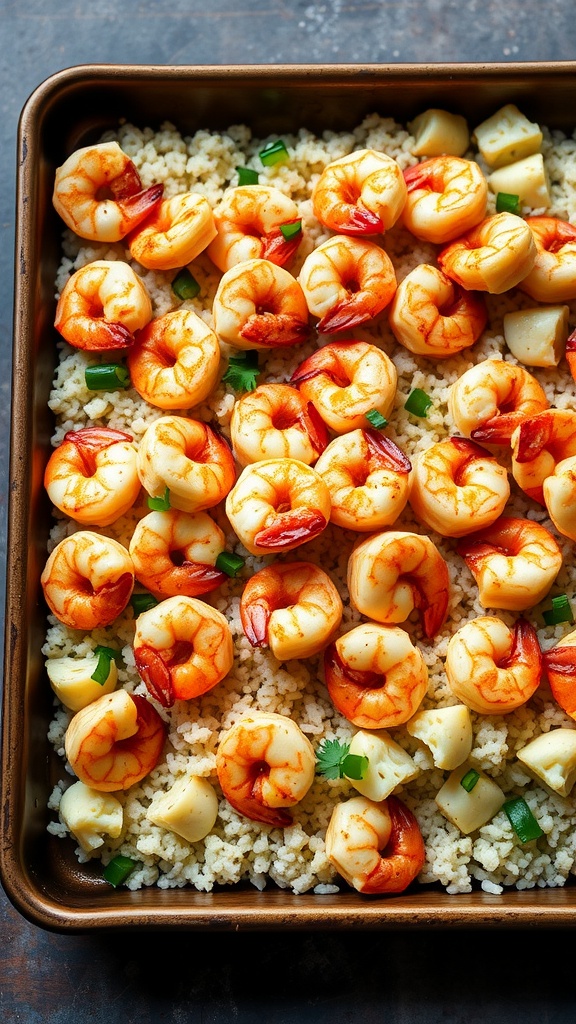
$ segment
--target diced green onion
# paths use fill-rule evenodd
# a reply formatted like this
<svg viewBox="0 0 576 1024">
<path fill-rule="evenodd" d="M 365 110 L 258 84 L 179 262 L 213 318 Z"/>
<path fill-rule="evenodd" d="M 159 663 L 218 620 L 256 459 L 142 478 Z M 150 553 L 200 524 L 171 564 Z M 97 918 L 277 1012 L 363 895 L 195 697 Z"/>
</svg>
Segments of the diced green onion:
<svg viewBox="0 0 576 1024">
<path fill-rule="evenodd" d="M 382 429 L 388 425 L 388 421 L 377 409 L 371 409 L 366 414 L 366 419 L 370 422 L 372 426 L 378 429 Z"/>
<path fill-rule="evenodd" d="M 188 269 L 184 267 L 174 279 L 171 286 L 174 293 L 182 300 L 194 299 L 200 292 L 200 285 L 192 275 Z"/>
<path fill-rule="evenodd" d="M 413 415 L 419 417 L 425 417 L 429 408 L 433 404 L 431 399 L 426 392 L 418 388 L 414 388 L 406 400 L 404 408 Z"/>
<path fill-rule="evenodd" d="M 519 215 L 521 210 L 520 203 L 520 199 L 519 195 L 499 192 L 496 197 L 496 212 L 507 212 L 513 214 Z"/>
<path fill-rule="evenodd" d="M 217 557 L 215 564 L 215 568 L 231 577 L 235 577 L 246 562 L 244 558 L 231 552 L 223 551 Z"/>
<path fill-rule="evenodd" d="M 135 617 L 143 612 L 148 610 L 158 604 L 158 600 L 149 592 L 141 592 L 137 593 L 133 593 L 130 599 L 130 603 L 133 609 Z"/>
<path fill-rule="evenodd" d="M 475 769 L 471 769 L 466 772 L 462 779 L 460 780 L 460 784 L 467 792 L 471 792 L 481 777 Z"/>
<path fill-rule="evenodd" d="M 120 652 L 104 646 L 97 646 L 93 653 L 98 656 L 98 662 L 93 674 L 89 677 L 103 687 L 106 682 L 110 672 L 110 664 L 112 660 L 116 660 L 121 657 Z"/>
<path fill-rule="evenodd" d="M 302 222 L 300 218 L 299 220 L 280 225 L 280 230 L 285 240 L 287 241 L 292 239 L 302 232 Z"/>
<path fill-rule="evenodd" d="M 547 625 L 552 625 L 564 622 L 573 622 L 573 615 L 569 599 L 565 593 L 552 598 L 552 608 L 543 612 L 543 616 L 544 620 Z"/>
<path fill-rule="evenodd" d="M 270 143 L 259 153 L 260 159 L 265 166 L 272 166 L 287 159 L 289 155 L 284 142 L 280 139 L 275 142 Z"/>
<path fill-rule="evenodd" d="M 239 186 L 258 184 L 259 178 L 258 172 L 251 168 L 241 166 L 236 168 L 238 175 L 238 182 Z"/>
<path fill-rule="evenodd" d="M 103 390 L 109 390 L 109 391 L 128 388 L 131 384 L 129 372 L 126 366 L 120 363 L 112 363 L 110 364 L 97 364 L 86 367 L 85 372 L 85 383 L 87 388 L 92 391 Z"/>
<path fill-rule="evenodd" d="M 108 865 L 104 868 L 103 875 L 104 879 L 114 887 L 116 887 L 124 883 L 129 876 L 136 867 L 138 863 L 125 856 L 119 855 L 110 861 Z"/>
<path fill-rule="evenodd" d="M 368 757 L 363 755 L 347 754 L 343 759 L 341 763 L 341 774 L 352 780 L 362 780 L 365 776 L 368 767 L 369 761 Z"/>
<path fill-rule="evenodd" d="M 503 808 L 513 828 L 521 842 L 525 843 L 538 838 L 543 835 L 543 832 L 525 800 L 521 797 L 517 797 L 509 800 L 503 804 Z"/>
<path fill-rule="evenodd" d="M 167 486 L 163 496 L 148 496 L 147 501 L 148 507 L 153 511 L 166 511 L 171 508 L 169 490 Z"/>
</svg>

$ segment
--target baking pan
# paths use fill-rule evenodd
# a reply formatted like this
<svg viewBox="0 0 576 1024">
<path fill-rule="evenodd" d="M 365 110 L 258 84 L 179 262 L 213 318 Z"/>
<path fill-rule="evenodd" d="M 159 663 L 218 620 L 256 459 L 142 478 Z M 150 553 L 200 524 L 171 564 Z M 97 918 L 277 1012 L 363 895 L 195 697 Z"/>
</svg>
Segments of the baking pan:
<svg viewBox="0 0 576 1024">
<path fill-rule="evenodd" d="M 174 67 L 97 65 L 74 67 L 52 76 L 35 91 L 23 109 L 19 127 L 15 282 L 14 355 L 2 764 L 1 873 L 8 896 L 22 914 L 41 927 L 59 931 L 78 931 L 90 928 L 269 929 L 526 926 L 568 926 L 576 922 L 576 886 L 490 895 L 482 892 L 452 896 L 430 886 L 396 897 L 364 897 L 347 891 L 334 895 L 294 895 L 272 888 L 265 892 L 239 887 L 207 894 L 188 889 L 114 890 L 96 874 L 98 865 L 78 865 L 72 846 L 47 834 L 47 801 L 58 774 L 57 759 L 45 738 L 53 707 L 41 655 L 46 613 L 39 581 L 51 522 L 50 509 L 41 484 L 53 427 L 47 403 L 54 367 L 54 280 L 60 260 L 61 224 L 51 205 L 54 170 L 73 149 L 98 140 L 103 130 L 116 127 L 120 118 L 153 128 L 168 118 L 184 133 L 248 123 L 257 137 L 307 128 L 314 131 L 351 129 L 372 111 L 404 122 L 429 106 L 446 107 L 478 123 L 506 102 L 516 103 L 530 119 L 571 132 L 576 118 L 576 63 L 536 63 L 499 65 Z"/>
</svg>

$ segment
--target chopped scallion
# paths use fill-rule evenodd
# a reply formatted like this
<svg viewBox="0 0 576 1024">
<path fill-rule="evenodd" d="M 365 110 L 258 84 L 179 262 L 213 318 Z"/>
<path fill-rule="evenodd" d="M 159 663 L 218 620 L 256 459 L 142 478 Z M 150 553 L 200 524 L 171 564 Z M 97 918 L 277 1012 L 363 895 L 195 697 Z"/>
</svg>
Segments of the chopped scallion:
<svg viewBox="0 0 576 1024">
<path fill-rule="evenodd" d="M 232 577 L 236 576 L 245 563 L 244 558 L 231 552 L 223 551 L 217 557 L 215 564 L 215 568 L 223 572 Z"/>
<path fill-rule="evenodd" d="M 121 658 L 120 652 L 104 646 L 99 645 L 94 649 L 94 654 L 98 656 L 98 662 L 93 674 L 91 675 L 91 679 L 95 681 L 102 686 L 106 683 L 110 673 L 110 665 L 112 660 L 116 661 Z"/>
<path fill-rule="evenodd" d="M 169 489 L 167 486 L 163 496 L 148 496 L 147 503 L 149 508 L 154 511 L 168 511 L 171 507 Z"/>
<path fill-rule="evenodd" d="M 503 808 L 513 828 L 521 842 L 525 843 L 538 838 L 543 835 L 543 832 L 525 800 L 521 797 L 517 797 L 509 800 L 503 804 Z"/>
<path fill-rule="evenodd" d="M 552 608 L 543 612 L 543 616 L 544 620 L 547 625 L 552 625 L 564 622 L 573 622 L 573 615 L 569 599 L 565 593 L 552 598 Z"/>
<path fill-rule="evenodd" d="M 192 275 L 188 269 L 184 267 L 174 279 L 171 286 L 174 293 L 182 300 L 194 299 L 200 292 L 200 285 Z"/>
<path fill-rule="evenodd" d="M 291 240 L 292 239 L 302 232 L 302 222 L 300 218 L 298 220 L 280 225 L 280 231 L 286 241 Z"/>
<path fill-rule="evenodd" d="M 97 364 L 86 367 L 85 372 L 85 382 L 88 389 L 93 391 L 102 390 L 108 390 L 110 391 L 129 388 L 131 383 L 129 372 L 126 366 L 120 363 L 112 363 L 110 364 Z"/>
<path fill-rule="evenodd" d="M 348 754 L 342 759 L 341 766 L 342 774 L 349 779 L 354 780 L 361 780 L 365 777 L 369 762 L 368 757 L 364 755 Z"/>
<path fill-rule="evenodd" d="M 429 408 L 433 404 L 431 399 L 426 392 L 418 388 L 414 388 L 406 400 L 404 408 L 413 415 L 419 417 L 425 417 Z"/>
<path fill-rule="evenodd" d="M 119 855 L 110 861 L 103 871 L 103 878 L 114 887 L 116 887 L 124 883 L 129 876 L 136 867 L 138 863 L 125 856 Z"/>
<path fill-rule="evenodd" d="M 259 178 L 258 172 L 251 168 L 241 166 L 236 168 L 238 175 L 238 184 L 241 186 L 258 184 Z"/>
<path fill-rule="evenodd" d="M 136 616 L 149 609 L 156 606 L 158 603 L 157 599 L 149 592 L 141 592 L 137 593 L 133 593 L 130 599 L 130 603 Z"/>
<path fill-rule="evenodd" d="M 506 212 L 517 215 L 520 215 L 520 199 L 519 195 L 499 192 L 496 197 L 496 212 Z"/>
<path fill-rule="evenodd" d="M 270 143 L 259 153 L 260 159 L 265 166 L 272 166 L 287 159 L 289 155 L 284 142 L 280 139 L 275 142 Z"/>
<path fill-rule="evenodd" d="M 223 382 L 229 384 L 235 391 L 253 391 L 257 385 L 257 378 L 260 372 L 258 366 L 258 352 L 255 350 L 247 350 L 240 356 L 234 356 L 229 358 L 229 365 L 222 378 Z"/>
<path fill-rule="evenodd" d="M 380 414 L 379 410 L 373 409 L 366 412 L 366 418 L 371 424 L 371 425 L 377 429 L 382 429 L 387 426 L 388 420 Z"/>
<path fill-rule="evenodd" d="M 473 769 L 468 770 L 460 781 L 460 785 L 468 792 L 471 792 L 479 780 L 480 776 L 478 772 Z"/>
<path fill-rule="evenodd" d="M 324 739 L 317 750 L 316 773 L 327 779 L 332 780 L 346 777 L 352 780 L 360 780 L 364 778 L 369 762 L 367 756 L 349 754 L 350 744 L 341 742 L 337 739 Z"/>
</svg>

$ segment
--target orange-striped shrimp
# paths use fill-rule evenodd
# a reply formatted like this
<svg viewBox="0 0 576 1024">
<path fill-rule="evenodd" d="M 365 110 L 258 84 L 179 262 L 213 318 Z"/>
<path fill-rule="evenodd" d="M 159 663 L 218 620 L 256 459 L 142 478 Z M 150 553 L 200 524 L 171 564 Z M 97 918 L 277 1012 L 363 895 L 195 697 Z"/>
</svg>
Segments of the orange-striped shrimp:
<svg viewBox="0 0 576 1024">
<path fill-rule="evenodd" d="M 143 224 L 130 233 L 129 246 L 131 255 L 143 267 L 154 270 L 170 270 L 184 267 L 199 256 L 216 235 L 216 227 L 211 206 L 207 199 L 199 193 L 188 192 L 175 195 L 161 202 Z"/>
<path fill-rule="evenodd" d="M 544 483 L 554 472 L 558 464 L 566 459 L 576 455 L 576 412 L 572 410 L 562 410 L 553 408 L 545 410 L 524 421 L 516 428 L 511 437 L 512 453 L 512 472 L 515 480 L 530 498 L 544 505 Z"/>
<path fill-rule="evenodd" d="M 216 568 L 216 560 L 225 547 L 225 534 L 206 512 L 185 513 L 173 508 L 163 511 L 152 511 L 137 523 L 130 541 L 129 550 L 133 563 L 136 579 L 158 599 L 182 594 L 192 598 L 211 591 L 227 580 L 225 573 Z"/>
<path fill-rule="evenodd" d="M 541 682 L 542 658 L 536 630 L 525 619 L 519 619 L 512 630 L 497 616 L 480 616 L 463 625 L 451 636 L 447 647 L 445 669 L 450 688 L 457 699 L 479 714 L 497 715 L 510 713 L 527 702 L 535 692 Z"/>
<path fill-rule="evenodd" d="M 313 190 L 312 205 L 315 216 L 328 228 L 345 235 L 360 235 L 382 233 L 392 227 L 398 219 L 406 202 L 407 188 L 398 162 L 384 153 L 369 149 L 353 152 L 330 163 L 322 172 Z"/>
<path fill-rule="evenodd" d="M 404 175 L 407 188 L 407 196 L 402 215 L 402 220 L 409 231 L 419 239 L 437 244 L 443 244 L 456 238 L 475 226 L 486 216 L 488 186 L 485 176 L 476 162 L 451 155 L 443 155 L 427 159 L 405 170 Z"/>
<path fill-rule="evenodd" d="M 265 259 L 281 267 L 287 264 L 297 251 L 303 236 L 301 231 L 295 232 L 293 236 L 286 238 L 280 228 L 298 224 L 299 212 L 296 203 L 277 188 L 263 185 L 246 185 L 228 189 L 214 212 L 217 235 L 207 248 L 207 254 L 220 271 L 225 272 L 238 263 L 253 259 Z"/>
<path fill-rule="evenodd" d="M 315 408 L 295 387 L 280 383 L 265 383 L 244 395 L 235 403 L 230 422 L 230 436 L 236 460 L 243 466 L 270 458 L 294 458 L 309 465 L 314 463 L 328 444 L 329 436 L 325 425 Z"/>
<path fill-rule="evenodd" d="M 152 317 L 152 304 L 144 283 L 128 264 L 121 261 L 96 260 L 78 270 L 69 278 L 61 292 L 57 305 L 54 326 L 69 344 L 80 349 L 90 351 L 102 351 L 127 348 L 134 342 L 134 333 L 146 326 Z"/>
<path fill-rule="evenodd" d="M 513 214 L 502 212 L 486 218 L 466 233 L 457 238 L 438 254 L 438 264 L 446 275 L 469 291 L 485 291 L 492 294 L 500 294 L 518 285 L 530 273 L 536 258 L 536 246 L 532 231 L 521 218 Z"/>
<path fill-rule="evenodd" d="M 59 620 L 74 629 L 94 630 L 98 627 L 111 624 L 127 606 L 134 586 L 134 569 L 129 553 L 119 542 L 90 531 L 78 531 L 59 542 L 50 554 L 41 576 L 41 581 L 46 601 L 50 609 Z"/>
<path fill-rule="evenodd" d="M 220 363 L 220 348 L 217 337 L 200 316 L 191 310 L 181 308 L 170 312 L 153 320 L 139 332 L 127 356 L 127 363 L 133 388 L 149 403 L 164 410 L 186 410 L 201 403 L 212 391 L 217 383 Z"/>
<path fill-rule="evenodd" d="M 494 444 L 508 444 L 513 432 L 520 423 L 531 418 L 548 408 L 549 404 L 542 386 L 524 367 L 498 359 L 485 359 L 463 373 L 451 387 L 448 402 L 450 415 L 460 433 L 476 441 Z"/>
<path fill-rule="evenodd" d="M 389 311 L 389 324 L 397 340 L 412 352 L 431 358 L 447 358 L 475 344 L 487 324 L 487 310 L 481 295 L 464 290 L 436 267 L 421 264 L 409 273 L 398 286 Z"/>
<path fill-rule="evenodd" d="M 576 720 L 576 629 L 565 636 L 552 648 L 543 652 L 543 662 L 547 678 L 553 697 L 568 716 Z"/>
<path fill-rule="evenodd" d="M 268 260 L 255 258 L 235 264 L 223 274 L 214 297 L 212 311 L 215 331 L 221 341 L 241 349 L 264 349 L 290 346 L 301 343 L 307 339 L 310 332 L 306 300 L 300 283 L 285 269 Z"/>
<path fill-rule="evenodd" d="M 536 247 L 536 259 L 532 269 L 520 284 L 520 289 L 537 301 L 548 303 L 566 302 L 576 298 L 576 226 L 560 219 L 546 216 L 525 217 L 525 222 L 532 232 Z"/>
</svg>

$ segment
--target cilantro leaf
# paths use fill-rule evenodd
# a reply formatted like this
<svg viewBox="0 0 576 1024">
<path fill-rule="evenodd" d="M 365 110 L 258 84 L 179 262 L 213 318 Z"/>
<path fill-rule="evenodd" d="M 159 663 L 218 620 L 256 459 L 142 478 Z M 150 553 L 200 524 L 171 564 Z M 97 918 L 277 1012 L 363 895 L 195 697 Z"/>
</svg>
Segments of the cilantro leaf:
<svg viewBox="0 0 576 1024">
<path fill-rule="evenodd" d="M 331 780 L 345 777 L 356 780 L 361 780 L 365 776 L 368 765 L 368 758 L 360 755 L 353 755 L 349 753 L 350 743 L 342 743 L 337 739 L 325 739 L 317 749 L 317 763 L 316 772 L 327 779 Z"/>
<path fill-rule="evenodd" d="M 260 372 L 258 365 L 257 352 L 249 351 L 242 356 L 234 357 L 229 358 L 229 366 L 222 378 L 223 382 L 227 383 L 236 391 L 253 391 L 257 385 L 257 378 Z"/>
</svg>

